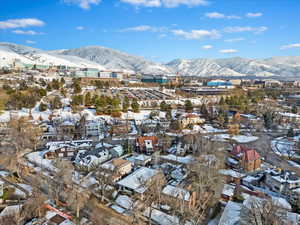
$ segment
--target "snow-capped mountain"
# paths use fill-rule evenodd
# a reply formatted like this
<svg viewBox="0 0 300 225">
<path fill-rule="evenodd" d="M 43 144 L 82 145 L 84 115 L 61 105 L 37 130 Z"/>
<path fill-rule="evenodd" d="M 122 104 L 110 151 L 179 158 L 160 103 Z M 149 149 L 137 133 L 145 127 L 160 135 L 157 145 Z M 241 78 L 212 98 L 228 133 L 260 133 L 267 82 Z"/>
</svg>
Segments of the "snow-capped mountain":
<svg viewBox="0 0 300 225">
<path fill-rule="evenodd" d="M 85 47 L 67 50 L 61 50 L 55 51 L 61 55 L 76 56 L 98 63 L 108 69 L 115 70 L 120 70 L 134 72 L 138 72 L 154 74 L 160 74 L 171 73 L 168 67 L 164 65 L 146 60 L 142 57 L 135 56 L 115 50 L 103 47 L 97 46 L 89 46 Z"/>
<path fill-rule="evenodd" d="M 16 44 L 6 43 L 0 43 L 0 66 L 12 64 L 15 59 L 20 59 L 23 63 L 53 65 L 65 65 L 83 67 L 97 68 L 101 70 L 118 70 L 132 72 L 138 72 L 157 75 L 158 74 L 174 74 L 178 73 L 182 75 L 207 76 L 256 76 L 260 77 L 279 76 L 283 78 L 290 77 L 300 77 L 300 56 L 280 57 L 274 57 L 266 59 L 252 59 L 239 57 L 222 59 L 207 59 L 203 58 L 197 59 L 177 59 L 165 64 L 150 61 L 138 56 L 131 55 L 120 51 L 98 46 L 91 46 L 73 49 L 66 49 L 51 51 L 46 51 Z"/>
<path fill-rule="evenodd" d="M 59 55 L 55 53 L 29 47 L 10 43 L 0 43 L 0 66 L 3 65 L 3 66 L 12 64 L 16 59 L 20 60 L 23 63 L 29 64 L 50 65 L 62 65 L 78 67 L 84 68 L 88 67 L 97 68 L 101 70 L 105 69 L 104 67 L 96 63 L 74 56 Z"/>
<path fill-rule="evenodd" d="M 188 60 L 180 59 L 174 60 L 166 64 L 172 71 L 180 73 L 184 75 L 209 76 L 255 76 L 264 77 L 269 76 L 296 77 L 300 76 L 300 56 L 292 56 L 290 57 L 275 57 L 267 59 L 252 59 L 236 57 L 235 58 L 217 59 L 196 59 Z"/>
</svg>

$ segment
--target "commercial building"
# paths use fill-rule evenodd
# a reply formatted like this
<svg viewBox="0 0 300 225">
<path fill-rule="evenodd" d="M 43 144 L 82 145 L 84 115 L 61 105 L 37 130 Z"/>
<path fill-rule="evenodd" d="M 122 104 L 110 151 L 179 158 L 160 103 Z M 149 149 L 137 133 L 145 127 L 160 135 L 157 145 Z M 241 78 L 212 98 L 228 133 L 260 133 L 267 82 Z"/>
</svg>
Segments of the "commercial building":
<svg viewBox="0 0 300 225">
<path fill-rule="evenodd" d="M 145 75 L 147 74 L 143 75 L 141 81 L 145 83 L 155 83 L 164 84 L 169 82 L 168 78 L 166 76 L 160 75 Z"/>
</svg>

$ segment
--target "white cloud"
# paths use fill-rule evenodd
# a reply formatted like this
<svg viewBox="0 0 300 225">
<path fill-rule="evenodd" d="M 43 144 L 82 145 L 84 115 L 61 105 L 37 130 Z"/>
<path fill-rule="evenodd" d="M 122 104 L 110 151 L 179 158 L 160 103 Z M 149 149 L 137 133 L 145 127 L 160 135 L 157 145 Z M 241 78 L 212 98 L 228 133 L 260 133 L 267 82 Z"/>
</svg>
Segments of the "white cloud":
<svg viewBox="0 0 300 225">
<path fill-rule="evenodd" d="M 28 40 L 24 41 L 28 44 L 35 44 L 36 42 L 37 41 Z"/>
<path fill-rule="evenodd" d="M 224 49 L 219 51 L 219 52 L 223 54 L 227 54 L 236 53 L 239 51 L 235 49 Z"/>
<path fill-rule="evenodd" d="M 242 27 L 237 26 L 233 27 L 226 27 L 224 30 L 225 32 L 230 33 L 247 32 L 252 32 L 256 34 L 259 34 L 264 32 L 269 29 L 268 28 L 264 26 L 258 27 L 248 27 L 250 26 Z"/>
<path fill-rule="evenodd" d="M 204 45 L 203 44 L 202 49 L 207 50 L 212 49 L 214 47 L 211 45 Z"/>
<path fill-rule="evenodd" d="M 243 37 L 239 38 L 235 38 L 223 40 L 226 42 L 232 43 L 235 42 L 239 42 L 245 40 L 245 38 L 241 38 Z"/>
<path fill-rule="evenodd" d="M 206 13 L 205 16 L 211 19 L 241 19 L 241 17 L 240 16 L 232 15 L 227 15 L 217 12 L 209 12 L 211 13 Z"/>
<path fill-rule="evenodd" d="M 160 7 L 161 5 L 161 1 L 159 0 L 121 0 L 121 2 L 127 3 L 131 4 L 135 6 L 153 7 Z"/>
<path fill-rule="evenodd" d="M 221 37 L 220 33 L 216 30 L 196 30 L 186 31 L 178 29 L 179 30 L 173 30 L 171 31 L 174 35 L 183 37 L 184 39 L 191 40 L 196 40 L 204 38 L 208 38 L 217 39 Z"/>
<path fill-rule="evenodd" d="M 82 26 L 77 26 L 76 29 L 79 30 L 84 30 L 86 28 Z"/>
<path fill-rule="evenodd" d="M 247 12 L 246 17 L 251 18 L 255 18 L 263 16 L 263 13 L 257 12 L 259 13 L 248 13 Z"/>
<path fill-rule="evenodd" d="M 161 0 L 161 1 L 165 7 L 172 8 L 172 7 L 176 7 L 180 5 L 187 5 L 188 7 L 192 7 L 200 5 L 208 5 L 209 3 L 208 1 L 204 0 Z"/>
<path fill-rule="evenodd" d="M 281 49 L 282 50 L 294 48 L 300 48 L 300 43 L 293 43 L 295 44 L 290 44 L 281 46 L 280 50 Z"/>
<path fill-rule="evenodd" d="M 162 32 L 167 30 L 167 28 L 163 27 L 154 27 L 147 25 L 141 25 L 139 26 L 131 27 L 122 29 L 122 30 L 119 31 L 122 32 L 143 32 L 147 31 L 152 32 Z"/>
<path fill-rule="evenodd" d="M 0 29 L 9 29 L 22 28 L 38 26 L 38 27 L 43 26 L 46 24 L 42 21 L 38 19 L 34 18 L 24 18 L 22 19 L 13 19 L 2 21 L 0 21 Z"/>
<path fill-rule="evenodd" d="M 43 33 L 38 32 L 31 30 L 25 30 L 27 31 L 21 30 L 13 30 L 15 31 L 11 31 L 16 34 L 27 35 L 42 35 Z"/>
<path fill-rule="evenodd" d="M 209 1 L 205 0 L 119 0 L 122 2 L 130 4 L 135 6 L 152 7 L 163 7 L 172 8 L 177 7 L 181 5 L 185 5 L 189 7 L 192 7 L 200 5 L 207 5 Z"/>
<path fill-rule="evenodd" d="M 64 3 L 71 4 L 75 4 L 79 6 L 81 8 L 86 10 L 90 9 L 91 5 L 97 5 L 102 2 L 100 1 L 102 0 L 63 0 Z"/>
</svg>

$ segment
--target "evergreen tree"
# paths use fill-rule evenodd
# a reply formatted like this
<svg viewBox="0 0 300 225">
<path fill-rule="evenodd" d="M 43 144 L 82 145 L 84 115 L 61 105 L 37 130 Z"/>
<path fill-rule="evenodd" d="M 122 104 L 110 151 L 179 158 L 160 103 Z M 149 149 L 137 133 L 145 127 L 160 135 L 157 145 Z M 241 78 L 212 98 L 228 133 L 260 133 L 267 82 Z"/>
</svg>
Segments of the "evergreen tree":
<svg viewBox="0 0 300 225">
<path fill-rule="evenodd" d="M 133 111 L 133 112 L 138 113 L 140 111 L 140 107 L 136 99 L 134 99 L 131 105 L 131 107 Z"/>
<path fill-rule="evenodd" d="M 185 111 L 188 112 L 192 112 L 193 110 L 193 106 L 191 101 L 190 100 L 186 100 L 185 103 Z"/>
<path fill-rule="evenodd" d="M 92 104 L 92 100 L 91 93 L 89 92 L 87 92 L 85 96 L 85 100 L 84 98 L 85 102 L 85 106 L 91 106 Z"/>
<path fill-rule="evenodd" d="M 163 100 L 160 104 L 160 110 L 163 111 L 167 111 L 169 109 L 169 105 L 164 101 Z"/>
<path fill-rule="evenodd" d="M 173 119 L 172 118 L 172 114 L 171 109 L 169 109 L 166 114 L 166 118 L 169 120 Z"/>
<path fill-rule="evenodd" d="M 271 112 L 267 111 L 264 115 L 264 123 L 266 128 L 269 129 L 271 128 L 273 121 L 273 116 Z"/>
<path fill-rule="evenodd" d="M 125 95 L 122 106 L 122 110 L 123 112 L 127 112 L 129 108 L 130 105 L 129 98 L 126 96 Z"/>
<path fill-rule="evenodd" d="M 47 110 L 48 107 L 47 104 L 43 103 L 40 103 L 39 110 L 40 111 L 42 112 Z"/>
<path fill-rule="evenodd" d="M 58 96 L 54 96 L 56 97 L 51 101 L 50 106 L 51 104 L 51 109 L 58 109 L 62 107 L 62 104 L 59 97 Z"/>
<path fill-rule="evenodd" d="M 295 136 L 294 131 L 294 129 L 292 127 L 288 130 L 287 137 L 294 137 Z"/>
<path fill-rule="evenodd" d="M 70 103 L 74 106 L 84 105 L 83 104 L 84 100 L 83 95 L 73 95 L 72 98 L 72 103 Z"/>
<path fill-rule="evenodd" d="M 297 114 L 298 113 L 298 109 L 296 105 L 293 105 L 292 109 L 291 110 L 292 113 Z"/>
</svg>

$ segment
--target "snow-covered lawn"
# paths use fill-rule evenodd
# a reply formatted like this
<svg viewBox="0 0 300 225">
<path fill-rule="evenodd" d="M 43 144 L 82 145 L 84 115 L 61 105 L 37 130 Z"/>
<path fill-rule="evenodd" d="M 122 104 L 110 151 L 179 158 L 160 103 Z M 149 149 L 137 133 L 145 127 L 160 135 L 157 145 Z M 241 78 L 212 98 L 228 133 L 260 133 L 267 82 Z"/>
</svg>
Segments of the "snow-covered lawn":
<svg viewBox="0 0 300 225">
<path fill-rule="evenodd" d="M 259 139 L 255 136 L 237 135 L 231 137 L 229 134 L 218 134 L 213 136 L 213 140 L 220 141 L 227 141 L 231 139 L 239 143 L 243 144 L 253 142 Z"/>
</svg>

